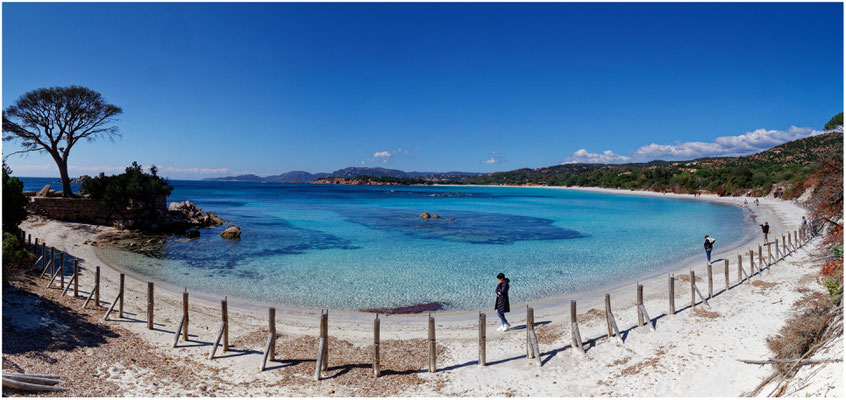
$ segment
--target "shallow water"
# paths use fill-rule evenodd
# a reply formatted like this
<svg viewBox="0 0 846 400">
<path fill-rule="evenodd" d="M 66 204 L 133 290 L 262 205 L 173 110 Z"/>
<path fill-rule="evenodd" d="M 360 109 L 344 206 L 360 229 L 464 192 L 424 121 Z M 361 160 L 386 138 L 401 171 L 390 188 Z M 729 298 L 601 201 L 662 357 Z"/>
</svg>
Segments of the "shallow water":
<svg viewBox="0 0 846 400">
<path fill-rule="evenodd" d="M 104 249 L 105 256 L 118 267 L 191 290 L 248 299 L 306 307 L 352 310 L 402 307 L 434 302 L 443 303 L 446 310 L 466 310 L 493 307 L 496 274 L 503 271 L 511 280 L 511 302 L 520 303 L 587 290 L 657 272 L 697 254 L 704 260 L 702 245 L 704 233 L 717 238 L 715 250 L 740 240 L 752 227 L 741 208 L 696 200 L 617 195 L 544 188 L 384 186 L 358 186 L 172 181 L 175 189 L 168 201 L 188 200 L 242 228 L 242 239 L 234 242 L 217 237 L 224 227 L 201 230 L 201 239 L 187 241 L 170 237 L 162 247 L 160 260 L 114 249 Z M 26 190 L 39 190 L 43 182 L 25 178 Z M 425 211 L 442 217 L 424 220 L 417 216 Z"/>
</svg>

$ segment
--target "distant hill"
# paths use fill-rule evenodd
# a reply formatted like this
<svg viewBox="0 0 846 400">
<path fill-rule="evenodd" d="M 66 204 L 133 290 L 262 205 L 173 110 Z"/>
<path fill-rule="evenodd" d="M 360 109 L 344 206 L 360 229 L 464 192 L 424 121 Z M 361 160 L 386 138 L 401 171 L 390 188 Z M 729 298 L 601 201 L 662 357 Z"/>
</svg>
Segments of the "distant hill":
<svg viewBox="0 0 846 400">
<path fill-rule="evenodd" d="M 290 171 L 275 175 L 261 177 L 252 174 L 226 177 L 209 178 L 203 179 L 206 181 L 228 181 L 251 182 L 312 182 L 318 179 L 327 177 L 340 178 L 353 178 L 364 176 L 375 178 L 417 178 L 429 181 L 446 181 L 458 179 L 463 177 L 479 175 L 479 173 L 454 171 L 442 173 L 434 172 L 407 172 L 399 170 L 382 168 L 378 167 L 374 168 L 362 167 L 350 167 L 337 170 L 331 173 L 317 173 L 313 174 L 305 171 Z"/>
</svg>

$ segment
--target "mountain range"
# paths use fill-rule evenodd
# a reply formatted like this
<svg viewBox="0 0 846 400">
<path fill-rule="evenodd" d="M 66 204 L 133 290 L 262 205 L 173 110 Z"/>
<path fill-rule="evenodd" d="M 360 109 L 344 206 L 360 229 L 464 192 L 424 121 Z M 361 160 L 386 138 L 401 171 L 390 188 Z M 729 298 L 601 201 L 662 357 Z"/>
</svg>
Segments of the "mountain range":
<svg viewBox="0 0 846 400">
<path fill-rule="evenodd" d="M 448 172 L 420 172 L 416 171 L 406 172 L 401 170 L 381 168 L 355 167 L 347 167 L 349 168 L 340 169 L 330 173 L 310 173 L 306 171 L 289 171 L 276 175 L 272 175 L 263 177 L 252 174 L 224 177 L 208 178 L 204 179 L 206 181 L 227 181 L 250 182 L 311 182 L 316 179 L 328 177 L 345 178 L 354 178 L 360 176 L 401 178 L 417 178 L 429 181 L 450 181 L 462 177 L 479 175 L 481 173 L 452 171 Z"/>
</svg>

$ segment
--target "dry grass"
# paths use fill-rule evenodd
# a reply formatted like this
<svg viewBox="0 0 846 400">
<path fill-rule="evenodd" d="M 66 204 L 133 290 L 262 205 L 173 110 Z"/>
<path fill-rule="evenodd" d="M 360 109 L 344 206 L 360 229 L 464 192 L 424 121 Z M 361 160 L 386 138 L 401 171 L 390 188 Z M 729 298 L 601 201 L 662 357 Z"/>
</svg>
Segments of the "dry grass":
<svg viewBox="0 0 846 400">
<path fill-rule="evenodd" d="M 773 358 L 780 359 L 797 359 L 803 357 L 819 338 L 822 332 L 826 328 L 831 317 L 832 303 L 827 295 L 819 292 L 815 292 L 805 295 L 794 304 L 796 312 L 785 324 L 776 336 L 767 339 L 768 346 L 774 354 Z M 774 364 L 775 368 L 780 372 L 784 372 L 788 368 L 790 368 L 790 364 Z"/>
<path fill-rule="evenodd" d="M 577 315 L 577 321 L 580 323 L 585 323 L 589 321 L 596 320 L 605 319 L 605 311 L 593 308 L 584 313 Z"/>
<path fill-rule="evenodd" d="M 769 289 L 778 285 L 777 283 L 773 282 L 769 282 L 757 280 L 752 282 L 751 281 L 751 285 L 758 288 L 763 289 Z"/>
<path fill-rule="evenodd" d="M 693 313 L 696 317 L 701 318 L 713 319 L 718 318 L 722 316 L 720 313 L 714 311 L 710 311 L 708 310 L 704 307 L 698 307 L 694 309 Z"/>
<path fill-rule="evenodd" d="M 551 345 L 556 341 L 563 336 L 565 330 L 561 327 L 553 324 L 546 324 L 544 325 L 539 325 L 535 327 L 535 330 L 539 345 Z"/>
<path fill-rule="evenodd" d="M 678 275 L 674 278 L 682 282 L 689 283 L 690 281 L 690 276 L 687 274 L 681 274 L 683 275 Z M 702 280 L 703 280 L 701 276 L 696 276 L 695 279 L 696 282 L 702 282 Z"/>
</svg>

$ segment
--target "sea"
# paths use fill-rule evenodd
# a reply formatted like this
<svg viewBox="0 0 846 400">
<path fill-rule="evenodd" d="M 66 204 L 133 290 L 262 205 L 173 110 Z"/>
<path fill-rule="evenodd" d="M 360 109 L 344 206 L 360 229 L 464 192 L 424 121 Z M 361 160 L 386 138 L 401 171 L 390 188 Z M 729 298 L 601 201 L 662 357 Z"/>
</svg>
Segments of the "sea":
<svg viewBox="0 0 846 400">
<path fill-rule="evenodd" d="M 101 249 L 105 260 L 115 266 L 147 278 L 196 291 L 243 300 L 300 307 L 358 311 L 419 307 L 452 311 L 494 308 L 496 275 L 502 271 L 510 280 L 510 298 L 513 305 L 592 290 L 667 271 L 699 257 L 704 264 L 703 236 L 716 237 L 715 254 L 751 234 L 754 225 L 741 207 L 699 200 L 605 193 L 538 187 L 418 186 L 371 186 L 196 181 L 171 180 L 174 189 L 168 202 L 189 201 L 241 228 L 241 240 L 228 240 L 218 236 L 225 226 L 201 229 L 198 240 L 175 235 L 166 239 L 155 257 L 109 247 Z M 37 191 L 46 184 L 55 184 L 56 178 L 23 178 L 26 190 Z M 433 218 L 419 218 L 426 212 Z"/>
</svg>

